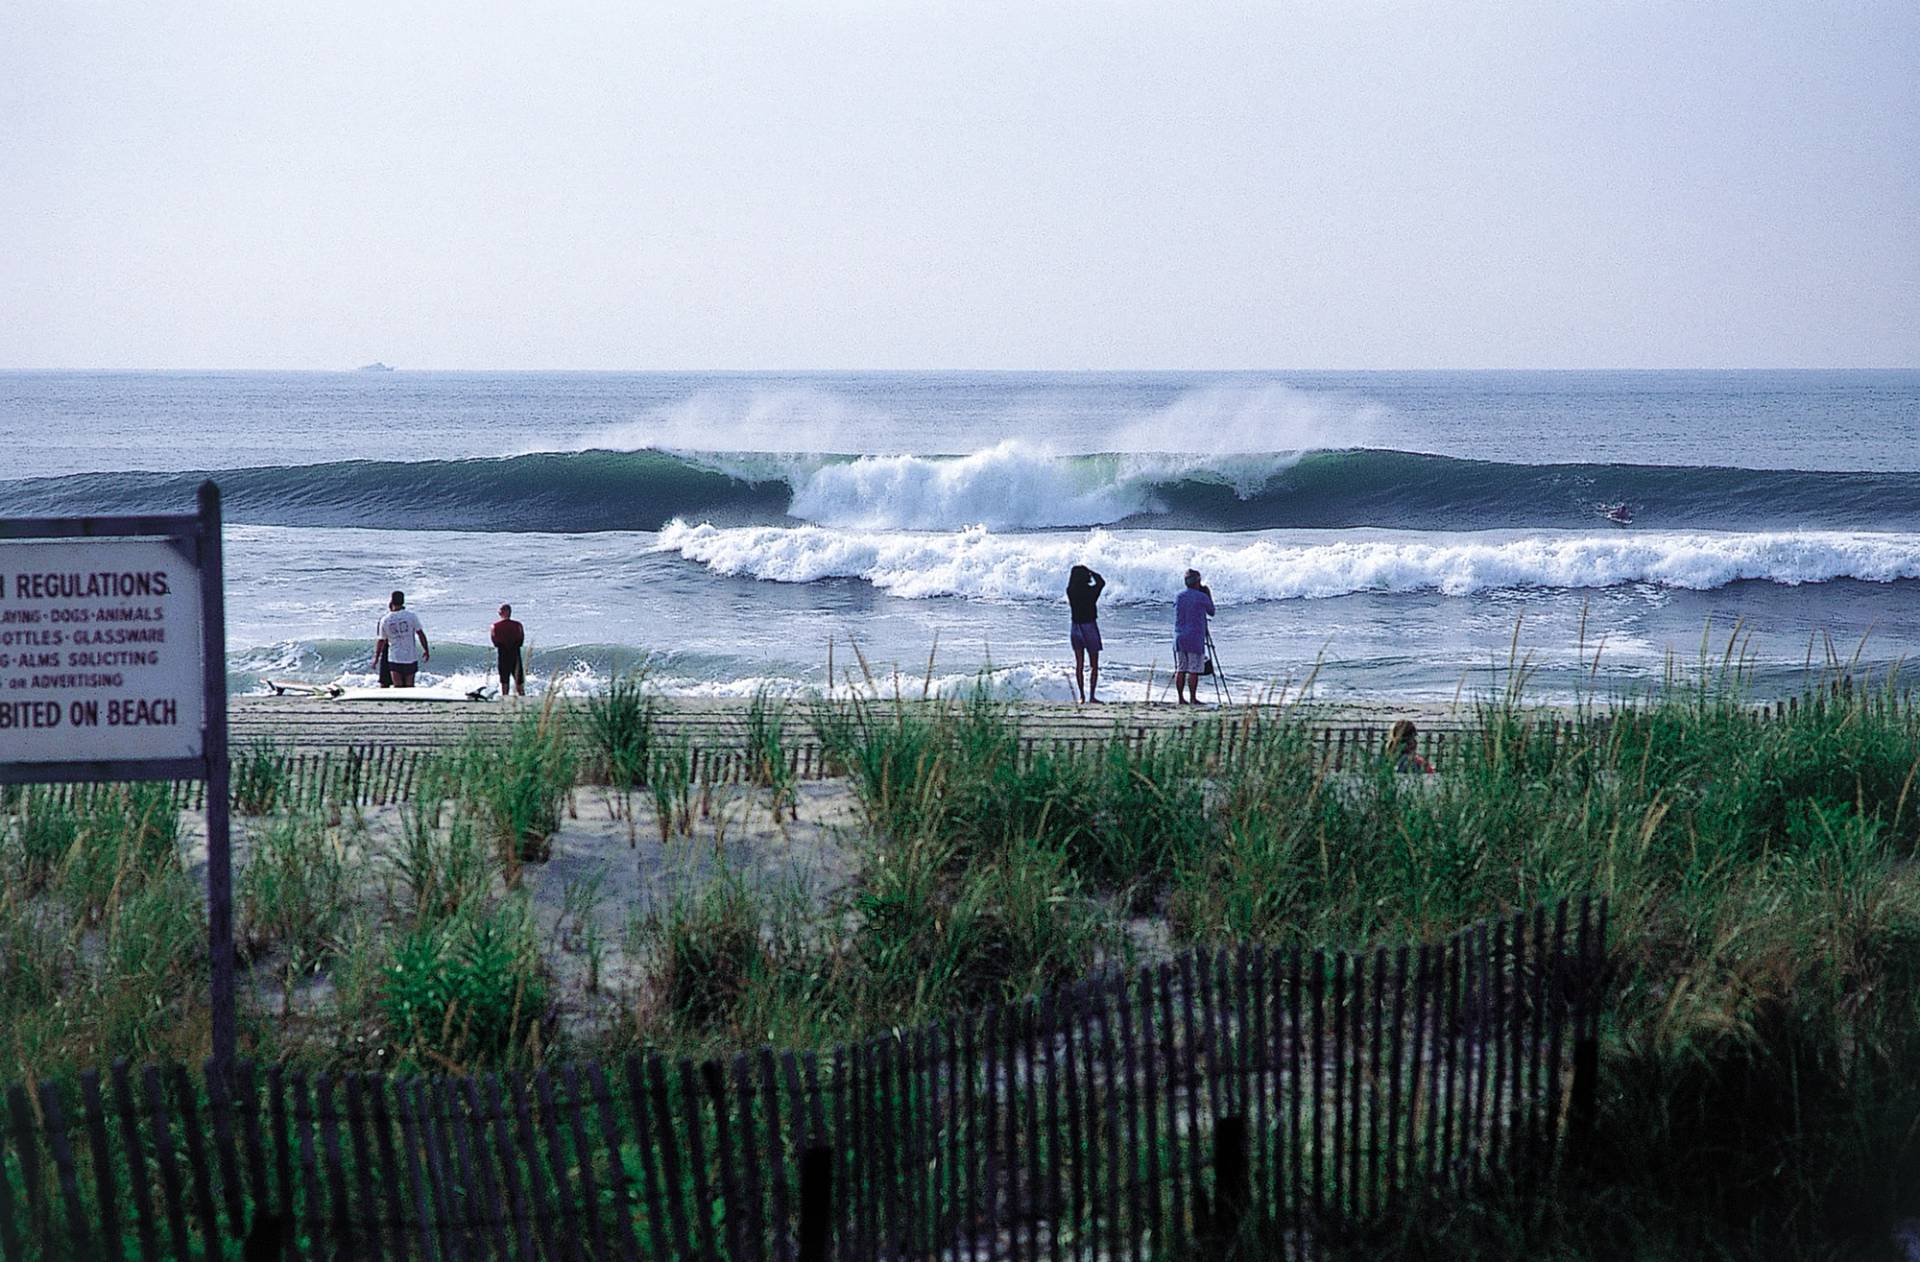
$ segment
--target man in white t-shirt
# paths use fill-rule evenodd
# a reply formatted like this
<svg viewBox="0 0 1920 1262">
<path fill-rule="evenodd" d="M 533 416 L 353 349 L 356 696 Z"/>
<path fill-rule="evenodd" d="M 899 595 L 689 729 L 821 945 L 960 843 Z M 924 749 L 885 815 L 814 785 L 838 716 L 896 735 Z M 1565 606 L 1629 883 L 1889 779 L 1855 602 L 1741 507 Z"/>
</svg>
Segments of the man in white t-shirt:
<svg viewBox="0 0 1920 1262">
<path fill-rule="evenodd" d="M 382 679 L 382 686 L 409 688 L 414 686 L 415 676 L 420 665 L 430 660 L 430 647 L 421 621 L 416 614 L 405 608 L 404 592 L 396 590 L 391 595 L 389 612 L 379 621 L 376 660 L 386 662 L 387 677 Z"/>
</svg>

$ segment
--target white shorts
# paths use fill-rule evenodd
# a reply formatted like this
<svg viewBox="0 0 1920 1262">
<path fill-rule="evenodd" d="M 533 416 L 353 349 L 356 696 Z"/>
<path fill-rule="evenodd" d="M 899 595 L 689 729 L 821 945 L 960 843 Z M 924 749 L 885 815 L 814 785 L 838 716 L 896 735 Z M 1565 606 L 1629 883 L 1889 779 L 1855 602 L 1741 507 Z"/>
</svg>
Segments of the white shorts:
<svg viewBox="0 0 1920 1262">
<path fill-rule="evenodd" d="M 1186 653 L 1176 649 L 1174 653 L 1175 661 L 1174 671 L 1196 674 L 1204 673 L 1205 663 L 1205 652 Z"/>
</svg>

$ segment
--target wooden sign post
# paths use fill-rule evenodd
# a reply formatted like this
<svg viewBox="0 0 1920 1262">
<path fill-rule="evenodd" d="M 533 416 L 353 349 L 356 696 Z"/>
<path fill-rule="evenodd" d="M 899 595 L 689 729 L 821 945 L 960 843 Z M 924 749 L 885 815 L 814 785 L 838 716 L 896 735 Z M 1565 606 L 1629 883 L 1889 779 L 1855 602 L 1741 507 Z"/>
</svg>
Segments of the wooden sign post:
<svg viewBox="0 0 1920 1262">
<path fill-rule="evenodd" d="M 200 486 L 197 514 L 0 520 L 0 784 L 205 779 L 212 1039 L 214 1059 L 226 1065 L 235 1055 L 235 1036 L 224 612 L 219 489 L 210 481 Z"/>
</svg>

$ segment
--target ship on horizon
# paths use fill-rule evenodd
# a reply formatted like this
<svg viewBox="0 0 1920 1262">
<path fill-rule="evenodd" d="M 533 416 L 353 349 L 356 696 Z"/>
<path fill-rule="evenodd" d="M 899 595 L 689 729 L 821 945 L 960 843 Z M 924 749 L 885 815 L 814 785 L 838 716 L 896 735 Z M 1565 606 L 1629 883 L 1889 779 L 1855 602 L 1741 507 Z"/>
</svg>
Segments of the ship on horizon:
<svg viewBox="0 0 1920 1262">
<path fill-rule="evenodd" d="M 362 366 L 356 370 L 362 372 L 391 372 L 396 370 L 391 366 L 379 361 L 376 361 Z"/>
</svg>

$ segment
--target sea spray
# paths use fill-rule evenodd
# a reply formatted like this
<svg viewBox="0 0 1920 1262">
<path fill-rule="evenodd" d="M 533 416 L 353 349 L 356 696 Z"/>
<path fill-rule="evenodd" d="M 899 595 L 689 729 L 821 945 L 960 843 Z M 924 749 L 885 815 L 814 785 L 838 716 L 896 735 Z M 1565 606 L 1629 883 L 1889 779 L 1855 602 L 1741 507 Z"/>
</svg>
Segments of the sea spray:
<svg viewBox="0 0 1920 1262">
<path fill-rule="evenodd" d="M 1043 434 L 1060 454 L 1163 454 L 1189 457 L 1386 445 L 1390 409 L 1350 390 L 1313 390 L 1274 381 L 1233 380 L 1180 384 L 1152 393 L 1152 403 L 1128 392 L 1115 396 L 1075 373 L 1066 380 L 1081 390 L 996 392 L 968 401 L 966 391 L 946 390 L 936 419 L 903 398 L 884 403 L 867 394 L 796 383 L 703 389 L 691 396 L 651 407 L 635 419 L 587 428 L 563 439 L 523 443 L 514 454 L 554 451 L 653 450 L 726 454 L 745 450 L 814 454 L 964 455 L 1013 439 L 1030 441 Z M 1395 438 L 1408 438 L 1409 421 L 1393 417 Z"/>
</svg>

